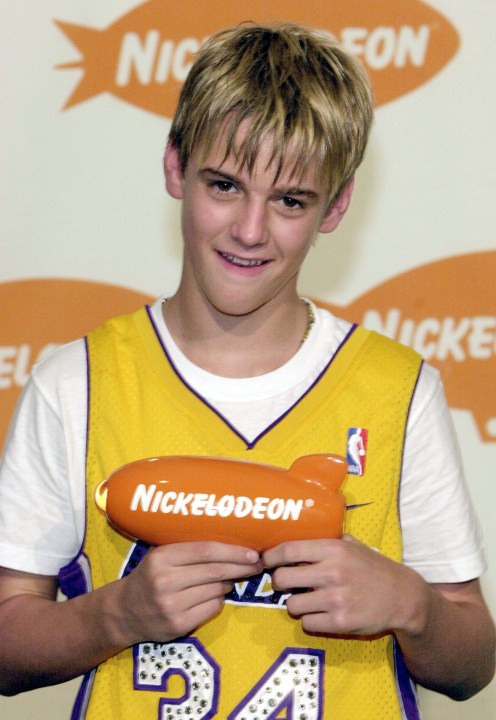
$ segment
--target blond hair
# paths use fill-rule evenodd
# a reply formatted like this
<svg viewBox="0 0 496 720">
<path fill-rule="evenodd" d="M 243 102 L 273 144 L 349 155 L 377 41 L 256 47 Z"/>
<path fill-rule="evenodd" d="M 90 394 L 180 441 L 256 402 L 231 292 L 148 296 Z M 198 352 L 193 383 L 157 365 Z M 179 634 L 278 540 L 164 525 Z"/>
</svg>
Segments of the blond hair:
<svg viewBox="0 0 496 720">
<path fill-rule="evenodd" d="M 170 130 L 169 141 L 177 148 L 183 173 L 193 152 L 198 151 L 202 162 L 212 148 L 222 129 L 226 128 L 227 145 L 226 157 L 233 155 L 242 167 L 246 166 L 251 173 L 256 161 L 261 142 L 270 137 L 273 149 L 270 163 L 275 162 L 278 174 L 290 164 L 291 174 L 303 175 L 313 159 L 316 163 L 317 175 L 328 191 L 331 201 L 336 198 L 353 175 L 363 158 L 373 116 L 371 89 L 361 63 L 343 49 L 329 34 L 287 23 L 268 26 L 246 23 L 215 34 L 203 45 L 183 86 L 177 110 Z M 240 147 L 236 145 L 236 137 L 240 124 L 249 117 L 249 129 Z"/>
</svg>

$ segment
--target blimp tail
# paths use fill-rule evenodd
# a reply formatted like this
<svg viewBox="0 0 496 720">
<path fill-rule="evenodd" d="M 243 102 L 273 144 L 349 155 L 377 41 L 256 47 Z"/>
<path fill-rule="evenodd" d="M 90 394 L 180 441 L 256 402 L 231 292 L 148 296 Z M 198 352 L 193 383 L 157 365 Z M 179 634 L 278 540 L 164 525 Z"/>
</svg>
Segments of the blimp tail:
<svg viewBox="0 0 496 720">
<path fill-rule="evenodd" d="M 345 479 L 348 469 L 347 461 L 344 457 L 334 454 L 310 454 L 298 458 L 291 466 L 288 471 L 290 475 L 300 480 L 314 482 L 322 485 L 331 491 L 338 493 Z"/>
</svg>

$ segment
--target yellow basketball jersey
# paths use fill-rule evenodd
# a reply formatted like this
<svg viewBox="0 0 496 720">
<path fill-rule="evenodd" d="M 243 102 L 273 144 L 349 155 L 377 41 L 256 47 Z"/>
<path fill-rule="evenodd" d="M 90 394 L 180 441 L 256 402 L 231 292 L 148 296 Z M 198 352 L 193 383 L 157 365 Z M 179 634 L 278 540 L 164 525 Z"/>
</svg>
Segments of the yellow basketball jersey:
<svg viewBox="0 0 496 720">
<path fill-rule="evenodd" d="M 406 421 L 421 362 L 416 353 L 372 332 L 355 326 L 323 373 L 291 409 L 250 444 L 231 425 L 188 386 L 172 364 L 155 331 L 148 309 L 112 320 L 87 337 L 90 395 L 87 466 L 87 523 L 84 550 L 76 565 L 84 570 L 85 584 L 72 566 L 64 571 L 65 586 L 76 585 L 76 591 L 99 587 L 130 572 L 148 550 L 142 543 L 132 543 L 112 528 L 94 503 L 95 487 L 121 465 L 138 459 L 163 455 L 194 455 L 242 459 L 288 467 L 297 458 L 308 453 L 337 453 L 348 456 L 350 470 L 343 489 L 347 500 L 346 531 L 395 560 L 401 561 L 402 549 L 398 510 L 398 491 Z M 180 718 L 239 720 L 391 720 L 419 718 L 414 691 L 392 637 L 343 639 L 304 633 L 298 620 L 290 618 L 285 607 L 286 596 L 272 590 L 270 572 L 236 583 L 220 615 L 186 637 L 167 643 L 144 642 L 110 659 L 86 678 L 72 717 L 94 720 L 170 720 Z"/>
</svg>

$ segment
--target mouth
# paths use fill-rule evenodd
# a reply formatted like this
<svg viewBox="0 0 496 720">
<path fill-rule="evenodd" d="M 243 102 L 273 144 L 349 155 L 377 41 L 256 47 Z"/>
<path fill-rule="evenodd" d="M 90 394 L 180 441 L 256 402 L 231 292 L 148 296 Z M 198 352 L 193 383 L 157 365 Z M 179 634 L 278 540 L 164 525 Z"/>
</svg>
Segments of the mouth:
<svg viewBox="0 0 496 720">
<path fill-rule="evenodd" d="M 269 261 L 258 259 L 253 259 L 241 258 L 230 254 L 225 252 L 220 252 L 221 256 L 228 262 L 233 265 L 240 267 L 245 267 L 249 268 L 254 267 L 259 267 L 267 263 Z"/>
</svg>

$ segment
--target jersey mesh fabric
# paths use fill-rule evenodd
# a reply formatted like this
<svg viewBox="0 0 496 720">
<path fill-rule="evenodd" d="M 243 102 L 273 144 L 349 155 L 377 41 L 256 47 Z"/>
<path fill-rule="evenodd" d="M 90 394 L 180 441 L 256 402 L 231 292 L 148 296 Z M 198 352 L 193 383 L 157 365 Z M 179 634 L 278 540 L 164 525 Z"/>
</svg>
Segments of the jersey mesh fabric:
<svg viewBox="0 0 496 720">
<path fill-rule="evenodd" d="M 128 570 L 132 543 L 109 526 L 103 514 L 95 509 L 94 487 L 120 465 L 146 457 L 185 454 L 237 458 L 287 467 L 299 456 L 310 453 L 346 453 L 347 430 L 352 426 L 368 429 L 366 474 L 348 476 L 343 489 L 348 505 L 359 506 L 347 511 L 346 531 L 394 559 L 401 561 L 401 541 L 397 508 L 397 495 L 406 418 L 421 363 L 418 355 L 386 339 L 357 328 L 335 357 L 326 371 L 293 409 L 249 447 L 232 428 L 182 382 L 168 361 L 144 310 L 113 321 L 89 336 L 90 380 L 90 413 L 87 470 L 88 511 L 85 550 L 90 560 L 94 588 L 111 581 Z M 199 718 L 295 718 L 348 720 L 395 719 L 402 717 L 395 681 L 391 637 L 342 639 L 306 635 L 298 621 L 288 617 L 281 598 L 270 588 L 270 578 L 260 578 L 264 591 L 252 598 L 241 589 L 230 596 L 221 614 L 197 630 L 191 638 L 182 638 L 168 644 L 150 643 L 123 652 L 98 668 L 86 718 L 101 719 L 178 717 L 190 714 Z M 202 677 L 192 675 L 194 663 L 204 663 Z M 150 657 L 154 658 L 155 670 L 149 670 Z"/>
</svg>

